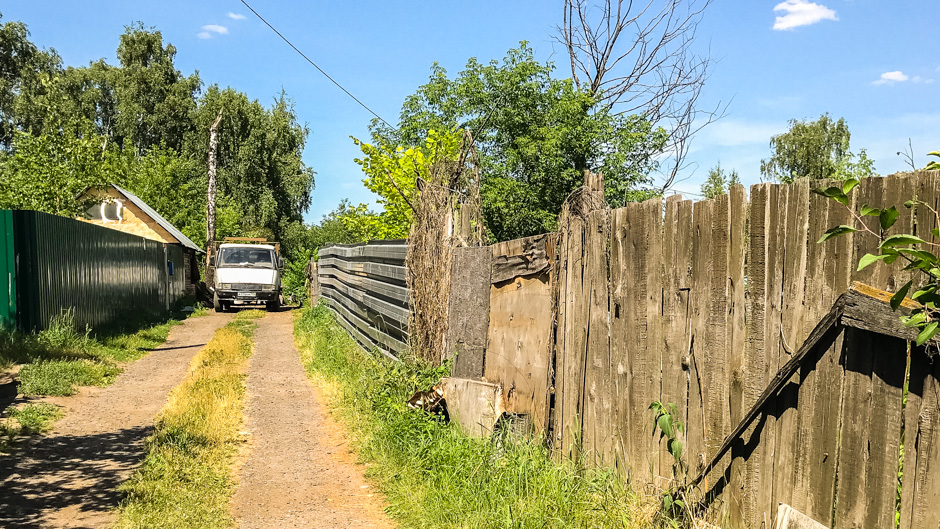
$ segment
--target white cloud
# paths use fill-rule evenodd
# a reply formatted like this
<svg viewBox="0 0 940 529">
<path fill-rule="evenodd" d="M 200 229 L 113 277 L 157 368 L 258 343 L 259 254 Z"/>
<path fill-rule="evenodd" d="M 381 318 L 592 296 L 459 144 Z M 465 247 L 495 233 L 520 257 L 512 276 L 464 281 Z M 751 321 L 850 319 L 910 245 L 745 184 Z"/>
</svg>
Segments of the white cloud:
<svg viewBox="0 0 940 529">
<path fill-rule="evenodd" d="M 209 24 L 210 25 L 205 25 L 201 28 L 206 32 L 222 34 L 228 34 L 228 28 L 224 26 L 219 25 Z"/>
<path fill-rule="evenodd" d="M 243 20 L 247 17 L 245 15 L 232 12 L 230 12 L 226 15 L 231 19 L 236 20 Z"/>
<path fill-rule="evenodd" d="M 219 25 L 211 24 L 202 26 L 202 32 L 197 33 L 197 37 L 201 39 L 208 39 L 212 38 L 214 34 L 225 35 L 223 34 L 228 34 L 229 31 L 227 27 Z"/>
<path fill-rule="evenodd" d="M 909 80 L 909 76 L 905 75 L 900 71 L 892 71 L 881 74 L 880 78 L 872 83 L 876 85 L 891 84 L 898 82 L 904 82 Z M 916 76 L 914 82 L 919 82 L 920 78 Z"/>
<path fill-rule="evenodd" d="M 786 12 L 785 15 L 776 17 L 773 27 L 774 30 L 787 30 L 802 26 L 810 25 L 825 20 L 830 20 L 837 21 L 838 18 L 835 11 L 820 4 L 813 3 L 806 0 L 787 0 L 773 7 L 775 12 L 780 11 Z"/>
</svg>

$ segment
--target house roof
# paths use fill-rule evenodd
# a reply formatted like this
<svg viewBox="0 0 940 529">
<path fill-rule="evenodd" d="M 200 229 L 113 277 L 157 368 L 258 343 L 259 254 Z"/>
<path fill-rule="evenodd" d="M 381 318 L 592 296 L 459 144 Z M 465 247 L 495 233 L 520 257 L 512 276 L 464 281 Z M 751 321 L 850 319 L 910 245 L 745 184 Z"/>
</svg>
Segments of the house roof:
<svg viewBox="0 0 940 529">
<path fill-rule="evenodd" d="M 110 185 L 127 199 L 149 216 L 159 225 L 168 232 L 185 247 L 200 252 L 204 252 L 200 248 L 174 226 L 137 196 L 122 188 L 114 184 Z"/>
</svg>

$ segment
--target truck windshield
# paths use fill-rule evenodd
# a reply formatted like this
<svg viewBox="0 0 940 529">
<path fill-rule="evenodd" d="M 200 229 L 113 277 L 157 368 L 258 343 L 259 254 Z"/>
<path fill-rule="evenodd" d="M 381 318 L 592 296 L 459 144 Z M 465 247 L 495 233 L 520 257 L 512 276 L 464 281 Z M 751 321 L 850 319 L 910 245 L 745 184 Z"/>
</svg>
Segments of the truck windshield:
<svg viewBox="0 0 940 529">
<path fill-rule="evenodd" d="M 221 248 L 219 255 L 219 266 L 239 266 L 265 268 L 274 268 L 273 252 L 268 249 L 238 248 Z"/>
</svg>

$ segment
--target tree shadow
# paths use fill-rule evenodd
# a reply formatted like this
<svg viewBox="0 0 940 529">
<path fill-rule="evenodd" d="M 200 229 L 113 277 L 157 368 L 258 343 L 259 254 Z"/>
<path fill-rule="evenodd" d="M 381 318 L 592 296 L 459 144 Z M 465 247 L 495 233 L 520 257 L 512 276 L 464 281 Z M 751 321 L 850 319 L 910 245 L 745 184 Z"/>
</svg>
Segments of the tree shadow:
<svg viewBox="0 0 940 529">
<path fill-rule="evenodd" d="M 0 458 L 0 527 L 11 529 L 28 529 L 46 527 L 43 518 L 46 514 L 63 509 L 73 509 L 78 513 L 94 513 L 103 514 L 117 507 L 122 496 L 118 488 L 130 475 L 141 459 L 144 449 L 143 442 L 152 427 L 139 426 L 106 433 L 83 436 L 57 435 L 34 438 L 11 455 Z"/>
</svg>

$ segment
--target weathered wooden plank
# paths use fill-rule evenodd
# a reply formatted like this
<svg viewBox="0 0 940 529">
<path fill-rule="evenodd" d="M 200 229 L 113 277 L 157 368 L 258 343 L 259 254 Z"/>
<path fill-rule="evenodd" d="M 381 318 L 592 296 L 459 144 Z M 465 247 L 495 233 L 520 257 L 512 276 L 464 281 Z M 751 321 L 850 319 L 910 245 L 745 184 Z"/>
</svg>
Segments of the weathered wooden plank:
<svg viewBox="0 0 940 529">
<path fill-rule="evenodd" d="M 591 277 L 589 294 L 586 363 L 585 361 L 583 431 L 582 443 L 584 452 L 600 466 L 612 466 L 616 458 L 610 445 L 612 400 L 610 396 L 610 369 L 609 286 L 609 265 L 607 252 L 609 235 L 609 210 L 599 210 L 591 213 L 587 220 L 585 238 L 585 276 Z"/>
<path fill-rule="evenodd" d="M 794 507 L 816 519 L 830 522 L 833 502 L 838 437 L 832 434 L 838 430 L 842 391 L 842 368 L 839 362 L 842 349 L 842 335 L 840 331 L 831 347 L 822 352 L 819 361 L 801 364 L 798 404 L 800 450 L 796 453 L 792 501 Z M 824 313 L 822 304 L 831 298 L 824 265 L 828 259 L 826 245 L 815 243 L 829 227 L 829 205 L 842 205 L 814 193 L 809 195 L 807 260 L 804 313 L 802 322 L 804 335 L 808 335 Z"/>
<path fill-rule="evenodd" d="M 537 432 L 543 431 L 547 426 L 547 385 L 551 346 L 550 342 L 552 325 L 551 287 L 547 273 L 532 277 L 517 277 L 512 281 L 490 286 L 489 303 L 489 326 L 484 365 L 484 376 L 487 381 L 499 384 L 503 389 L 505 409 L 513 413 L 529 415 Z"/>
<path fill-rule="evenodd" d="M 706 350 L 709 346 L 708 321 L 712 301 L 711 296 L 712 258 L 712 222 L 714 201 L 701 201 L 693 204 L 693 227 L 691 303 L 692 307 L 692 340 L 689 367 L 690 379 L 688 396 L 687 453 L 690 471 L 694 474 L 702 469 L 707 459 L 706 432 L 708 424 L 706 414 L 707 401 L 706 370 Z M 712 483 L 704 483 L 705 490 L 710 490 Z"/>
<path fill-rule="evenodd" d="M 658 350 L 654 355 L 649 343 L 647 305 L 648 293 L 647 272 L 648 266 L 657 264 L 649 261 L 649 238 L 646 231 L 647 221 L 647 212 L 641 204 L 629 204 L 625 209 L 622 228 L 625 244 L 625 256 L 628 260 L 624 285 L 627 289 L 625 310 L 628 323 L 626 339 L 620 344 L 623 348 L 616 352 L 618 359 L 626 359 L 629 376 L 628 380 L 626 426 L 632 439 L 633 450 L 631 468 L 631 477 L 636 476 L 644 483 L 651 483 L 658 474 L 658 437 L 653 436 L 651 416 L 648 410 L 650 404 L 659 398 L 660 359 Z"/>
<path fill-rule="evenodd" d="M 377 263 L 365 261 L 349 261 L 335 257 L 321 257 L 318 262 L 319 268 L 338 268 L 348 272 L 369 277 L 386 282 L 393 282 L 400 285 L 405 285 L 407 270 L 404 265 L 394 265 L 382 263 Z"/>
<path fill-rule="evenodd" d="M 557 237 L 557 254 L 554 260 L 552 275 L 553 310 L 555 311 L 555 322 L 554 339 L 552 355 L 552 370 L 550 374 L 550 400 L 551 398 L 549 443 L 555 458 L 559 459 L 566 453 L 563 449 L 564 435 L 562 424 L 564 407 L 567 322 L 567 295 L 569 282 L 568 277 L 570 273 L 568 259 L 568 253 L 570 241 L 570 234 L 567 226 L 562 220 Z"/>
<path fill-rule="evenodd" d="M 781 346 L 778 355 L 778 367 L 791 359 L 805 338 L 802 320 L 805 312 L 804 297 L 807 266 L 807 246 L 809 195 L 809 181 L 804 179 L 788 186 L 785 201 L 781 199 L 781 205 L 787 212 L 782 251 L 783 267 L 782 295 L 778 328 Z M 794 390 L 781 392 L 777 400 L 777 410 L 774 471 L 774 489 L 771 508 L 778 503 L 794 503 L 794 491 L 796 460 L 801 448 L 798 409 L 798 386 L 800 382 L 798 375 L 793 375 L 789 382 Z"/>
<path fill-rule="evenodd" d="M 852 269 L 852 279 L 881 288 L 886 285 L 880 283 L 875 283 L 874 278 L 877 266 L 870 266 L 860 271 L 855 268 L 861 257 L 868 253 L 877 252 L 878 240 L 876 236 L 864 231 L 860 231 L 853 235 L 853 254 L 851 259 Z M 880 208 L 883 204 L 884 184 L 885 178 L 868 178 L 862 180 L 855 192 L 854 199 L 859 206 L 867 205 Z M 880 225 L 878 217 L 864 216 L 861 220 L 867 228 L 875 233 L 880 233 Z"/>
<path fill-rule="evenodd" d="M 580 451 L 576 441 L 581 435 L 581 410 L 586 342 L 587 316 L 587 293 L 590 286 L 590 277 L 584 273 L 584 258 L 585 252 L 584 237 L 585 223 L 581 218 L 573 217 L 568 220 L 567 281 L 565 303 L 565 341 L 562 353 L 564 358 L 564 373 L 559 373 L 563 378 L 562 409 L 560 424 L 563 454 L 570 457 L 577 457 Z"/>
<path fill-rule="evenodd" d="M 736 185 L 729 188 L 731 221 L 729 228 L 729 267 L 728 272 L 729 286 L 728 350 L 729 392 L 729 417 L 731 426 L 738 424 L 746 411 L 743 407 L 745 352 L 747 343 L 746 322 L 746 300 L 745 263 L 747 247 L 747 200 L 743 186 Z M 726 499 L 729 520 L 732 526 L 741 526 L 743 522 L 743 496 L 740 492 L 745 483 L 744 466 L 743 459 L 732 457 Z"/>
<path fill-rule="evenodd" d="M 748 346 L 745 356 L 745 374 L 742 406 L 749 409 L 757 402 L 766 385 L 764 363 L 766 312 L 767 306 L 768 246 L 771 242 L 768 233 L 772 226 L 768 226 L 770 183 L 751 186 L 751 200 L 749 221 L 750 239 L 748 269 L 748 283 L 749 295 Z M 755 426 L 748 428 L 744 437 L 745 442 L 734 446 L 733 457 L 745 460 L 745 486 L 743 490 L 743 523 L 740 527 L 755 527 L 763 520 L 762 511 L 759 501 L 759 492 L 765 465 L 762 456 L 761 437 L 767 426 L 764 422 L 758 422 Z"/>
<path fill-rule="evenodd" d="M 905 419 L 904 440 L 905 444 L 902 488 L 900 529 L 916 529 L 935 526 L 940 518 L 940 363 L 936 358 L 930 359 L 923 348 L 914 347 L 911 352 L 909 388 Z"/>
<path fill-rule="evenodd" d="M 320 277 L 331 277 L 339 280 L 349 286 L 369 293 L 375 296 L 380 296 L 391 302 L 395 302 L 403 307 L 407 307 L 409 302 L 409 290 L 405 287 L 391 284 L 367 277 L 351 274 L 337 268 L 325 268 L 320 271 Z"/>
<path fill-rule="evenodd" d="M 548 234 L 495 244 L 492 248 L 492 259 L 491 282 L 496 283 L 510 280 L 514 278 L 541 274 L 550 267 L 550 261 L 547 251 Z"/>
<path fill-rule="evenodd" d="M 638 463 L 640 454 L 634 446 L 635 436 L 632 435 L 631 409 L 629 395 L 632 385 L 630 378 L 628 344 L 634 339 L 631 332 L 634 321 L 633 315 L 628 311 L 633 304 L 632 259 L 629 235 L 630 226 L 627 207 L 611 211 L 610 244 L 610 285 L 609 289 L 610 305 L 610 361 L 613 372 L 611 376 L 613 404 L 612 430 L 611 434 L 618 444 L 623 461 L 618 461 L 618 469 L 625 477 L 636 468 L 636 476 L 641 475 Z"/>
<path fill-rule="evenodd" d="M 897 339 L 854 329 L 847 329 L 845 333 L 844 365 L 845 369 L 844 397 L 842 415 L 841 446 L 838 457 L 838 482 L 836 490 L 836 507 L 834 528 L 891 527 L 894 520 L 902 389 L 905 368 L 906 343 Z"/>
<path fill-rule="evenodd" d="M 729 286 L 730 230 L 731 217 L 730 195 L 722 194 L 712 200 L 712 213 L 711 230 L 707 235 L 710 239 L 710 272 L 708 277 L 709 301 L 706 317 L 705 348 L 701 349 L 704 367 L 703 379 L 705 400 L 705 458 L 713 456 L 732 427 L 730 423 L 730 394 L 729 387 L 731 376 L 728 357 L 728 318 L 730 311 Z M 715 471 L 708 479 L 710 486 L 716 491 L 727 486 L 727 474 L 731 457 L 727 457 L 717 465 Z"/>
<path fill-rule="evenodd" d="M 662 402 L 676 404 L 682 423 L 686 422 L 685 418 L 688 382 L 684 359 L 688 354 L 688 331 L 689 311 L 687 283 L 688 271 L 691 267 L 691 201 L 682 201 L 680 195 L 673 195 L 666 200 L 663 234 L 663 298 L 662 311 L 659 316 L 664 322 L 663 334 L 661 398 Z M 660 468 L 668 468 L 672 463 L 672 456 L 661 450 L 660 455 Z"/>
<path fill-rule="evenodd" d="M 663 201 L 659 198 L 654 198 L 640 204 L 644 220 L 643 230 L 646 236 L 647 267 L 645 277 L 640 278 L 647 283 L 645 306 L 640 308 L 645 310 L 647 325 L 647 334 L 646 355 L 651 359 L 652 369 L 652 377 L 650 391 L 653 397 L 646 406 L 655 400 L 662 400 L 664 329 L 664 322 L 662 316 L 664 291 L 664 265 L 663 258 L 664 252 L 663 229 Z M 662 457 L 666 454 L 665 441 L 655 442 L 657 438 L 653 438 L 653 470 L 656 475 L 671 478 L 671 461 Z"/>
<path fill-rule="evenodd" d="M 448 302 L 448 327 L 446 345 L 446 354 L 455 356 L 453 367 L 453 376 L 465 378 L 478 378 L 484 376 L 484 351 L 486 347 L 489 330 L 491 253 L 488 247 L 469 247 L 454 249 L 451 277 L 451 290 Z"/>
</svg>

